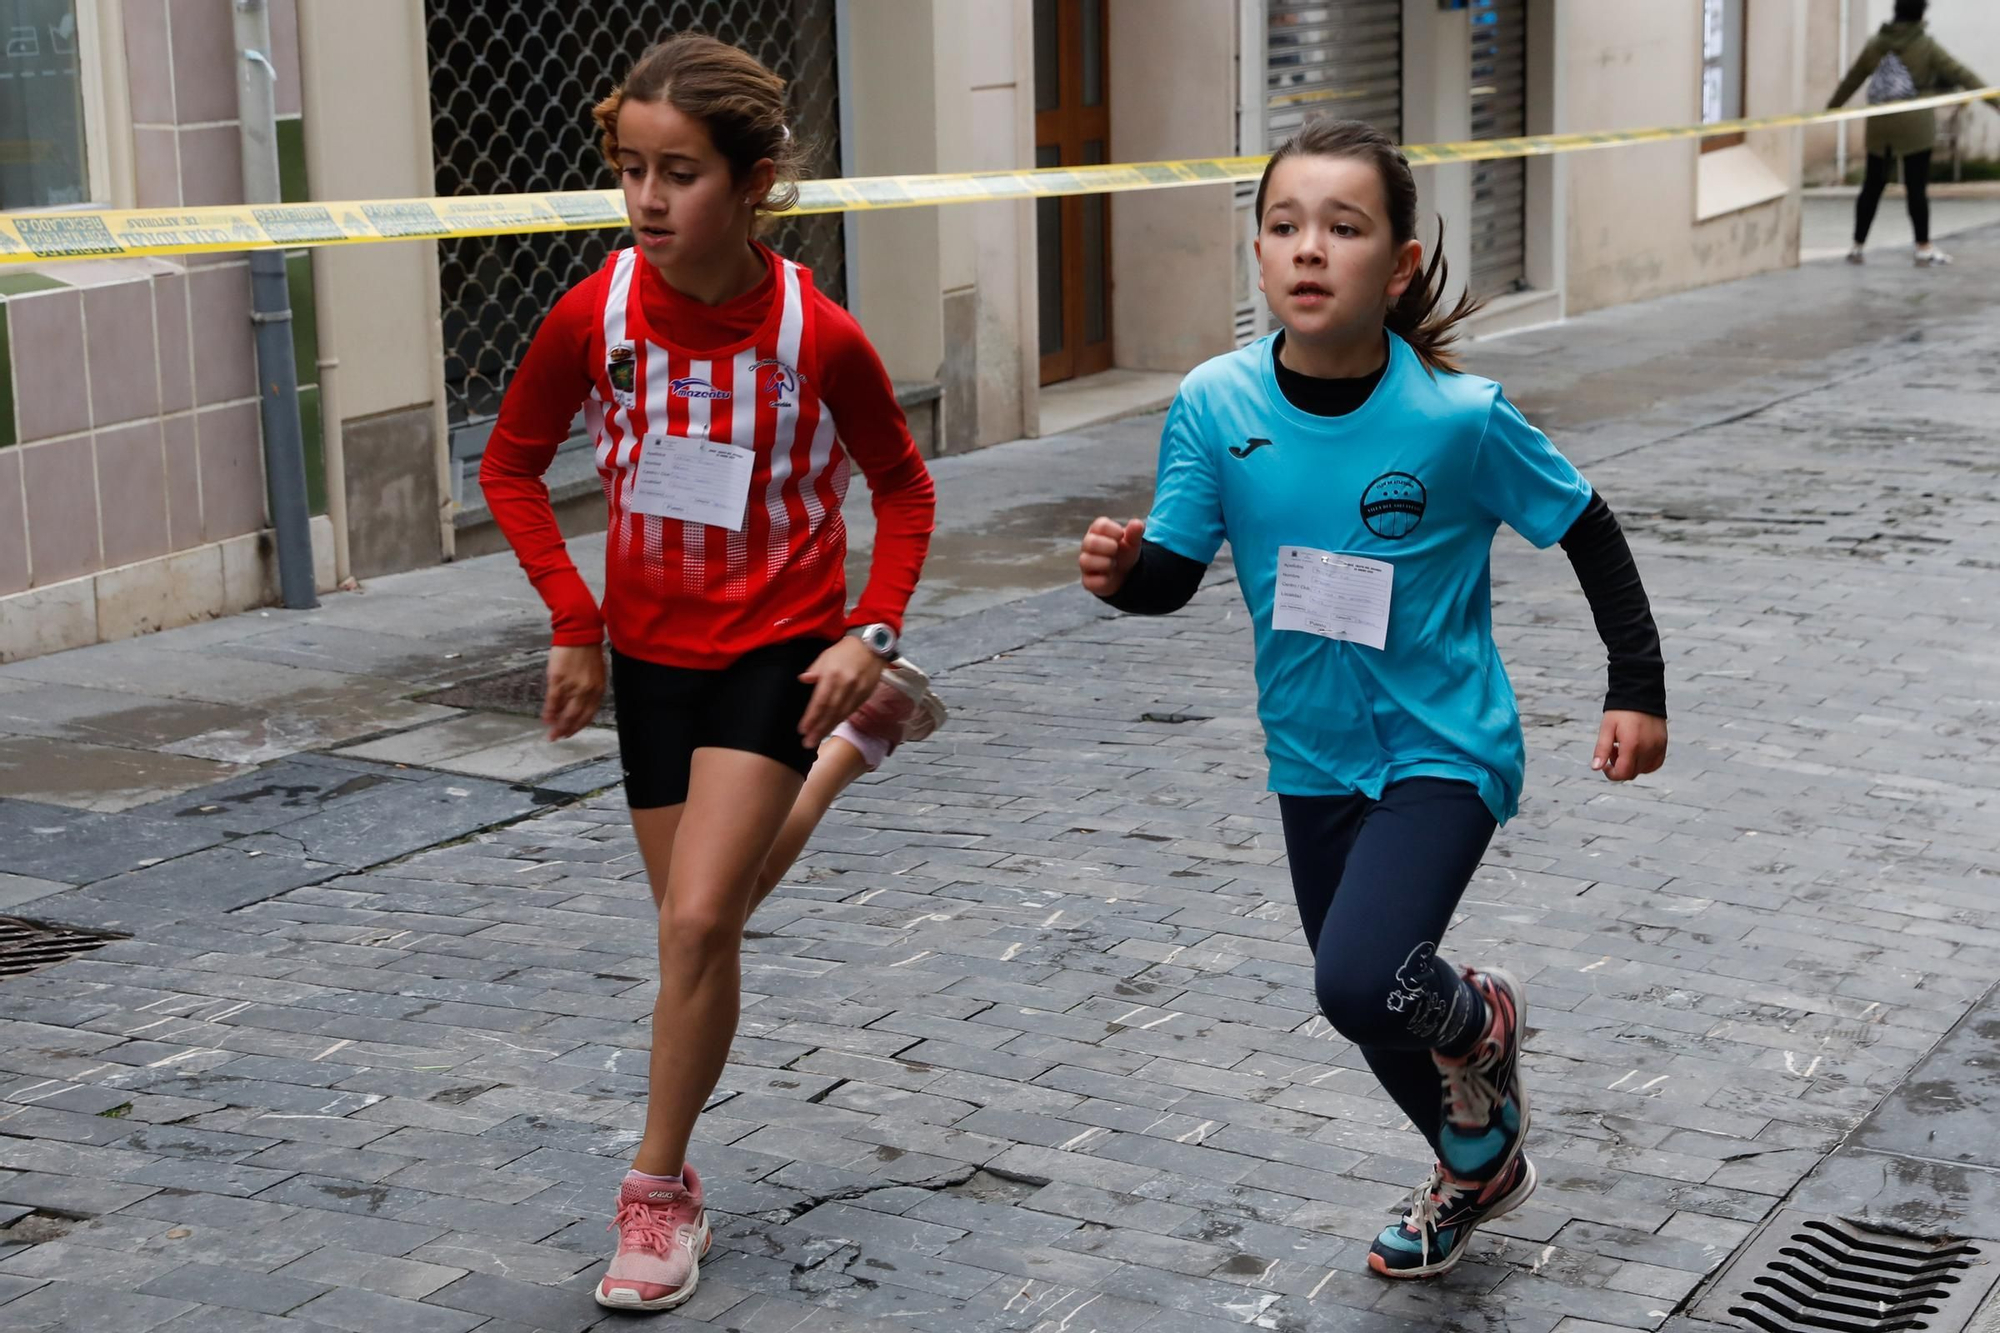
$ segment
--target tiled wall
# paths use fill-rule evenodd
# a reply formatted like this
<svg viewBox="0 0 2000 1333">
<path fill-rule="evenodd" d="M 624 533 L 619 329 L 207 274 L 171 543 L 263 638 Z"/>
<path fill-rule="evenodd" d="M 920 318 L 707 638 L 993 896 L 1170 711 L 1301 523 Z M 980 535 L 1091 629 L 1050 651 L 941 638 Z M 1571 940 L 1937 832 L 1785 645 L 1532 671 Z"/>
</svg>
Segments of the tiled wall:
<svg viewBox="0 0 2000 1333">
<path fill-rule="evenodd" d="M 0 276 L 0 596 L 256 532 L 265 525 L 266 502 L 247 261 L 239 254 L 164 260 L 84 261 Z M 231 0 L 123 0 L 139 205 L 146 208 L 242 201 Z M 302 253 L 290 257 L 295 339 L 314 513 L 322 512 L 319 407 L 310 266 Z M 305 196 L 294 0 L 273 0 L 273 42 L 288 198 Z"/>
</svg>

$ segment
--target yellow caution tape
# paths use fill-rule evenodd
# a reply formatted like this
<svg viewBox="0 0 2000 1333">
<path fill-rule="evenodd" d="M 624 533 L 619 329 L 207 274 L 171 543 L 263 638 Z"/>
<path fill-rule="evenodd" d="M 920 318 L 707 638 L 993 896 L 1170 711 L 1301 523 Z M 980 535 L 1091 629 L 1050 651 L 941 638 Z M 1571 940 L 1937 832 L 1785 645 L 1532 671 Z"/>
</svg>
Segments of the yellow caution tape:
<svg viewBox="0 0 2000 1333">
<path fill-rule="evenodd" d="M 618 227 L 627 223 L 623 198 L 613 190 L 353 202 L 218 206 L 157 210 L 0 214 L 0 264 L 108 257 L 146 256 L 530 233 Z M 1268 157 L 1257 155 L 993 172 L 824 179 L 802 182 L 796 214 L 822 214 L 1144 190 L 1258 180 Z M 1708 124 L 1406 146 L 1402 151 L 1413 165 L 1427 165 L 1520 158 L 1802 126 L 2000 99 L 2000 86 L 1879 106 L 1734 120 Z"/>
</svg>

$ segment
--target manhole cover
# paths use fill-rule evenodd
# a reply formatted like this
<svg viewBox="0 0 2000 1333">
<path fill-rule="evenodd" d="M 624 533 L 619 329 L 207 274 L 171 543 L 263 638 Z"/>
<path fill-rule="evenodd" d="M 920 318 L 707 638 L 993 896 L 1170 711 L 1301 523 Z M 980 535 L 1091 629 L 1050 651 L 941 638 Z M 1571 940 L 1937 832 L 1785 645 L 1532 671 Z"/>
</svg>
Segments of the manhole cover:
<svg viewBox="0 0 2000 1333">
<path fill-rule="evenodd" d="M 0 977 L 22 975 L 37 969 L 65 961 L 79 954 L 97 949 L 124 936 L 40 925 L 12 918 L 0 918 Z"/>
<path fill-rule="evenodd" d="M 472 680 L 419 696 L 417 701 L 448 707 L 540 717 L 546 693 L 546 663 L 539 663 Z M 607 672 L 606 691 L 596 719 L 598 725 L 611 725 L 615 719 L 614 699 Z"/>
<path fill-rule="evenodd" d="M 1722 1275 L 1716 1287 L 1699 1302 L 1698 1317 L 1743 1328 L 1778 1333 L 1833 1330 L 1837 1333 L 1890 1333 L 1901 1330 L 1954 1333 L 1964 1330 L 2000 1272 L 1995 1266 L 1997 1247 L 1990 1242 L 1953 1238 L 1913 1238 L 1873 1230 L 1837 1220 L 1783 1211 Z"/>
</svg>

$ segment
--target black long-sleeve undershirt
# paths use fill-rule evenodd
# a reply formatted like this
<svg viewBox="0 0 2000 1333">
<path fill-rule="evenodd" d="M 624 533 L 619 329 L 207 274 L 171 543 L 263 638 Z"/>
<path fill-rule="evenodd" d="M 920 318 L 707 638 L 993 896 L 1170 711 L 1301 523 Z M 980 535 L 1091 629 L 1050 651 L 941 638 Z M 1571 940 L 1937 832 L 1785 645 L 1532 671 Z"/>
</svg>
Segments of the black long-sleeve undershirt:
<svg viewBox="0 0 2000 1333">
<path fill-rule="evenodd" d="M 1607 650 L 1609 682 L 1605 710 L 1627 710 L 1666 717 L 1664 666 L 1661 641 L 1644 588 L 1618 519 L 1603 498 L 1595 495 L 1561 540 L 1592 612 L 1597 631 Z M 1207 566 L 1148 539 L 1118 592 L 1102 600 L 1122 612 L 1149 615 L 1168 614 L 1183 608 L 1198 590 Z M 1320 379 L 1289 370 L 1275 357 L 1278 382 L 1288 401 L 1304 411 L 1323 416 L 1345 415 L 1365 403 L 1384 373 L 1350 379 Z"/>
</svg>

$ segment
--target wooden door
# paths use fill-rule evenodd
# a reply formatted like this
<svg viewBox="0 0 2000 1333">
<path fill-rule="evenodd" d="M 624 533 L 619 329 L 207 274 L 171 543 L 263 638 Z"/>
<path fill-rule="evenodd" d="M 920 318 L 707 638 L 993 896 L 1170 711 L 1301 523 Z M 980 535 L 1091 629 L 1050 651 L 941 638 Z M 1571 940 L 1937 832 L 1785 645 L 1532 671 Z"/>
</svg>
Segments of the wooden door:
<svg viewBox="0 0 2000 1333">
<path fill-rule="evenodd" d="M 1110 203 L 1107 195 L 1089 195 L 1037 201 L 1037 239 L 1040 304 L 1040 381 L 1046 384 L 1108 370 L 1112 362 L 1110 247 Z M 1037 167 L 1101 164 L 1109 160 L 1108 0 L 1035 0 L 1034 21 Z"/>
</svg>

